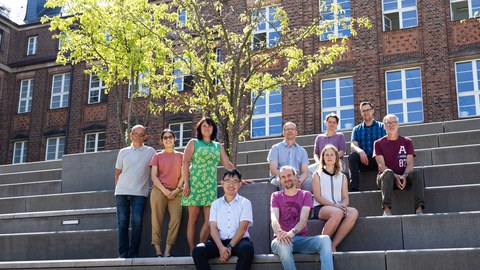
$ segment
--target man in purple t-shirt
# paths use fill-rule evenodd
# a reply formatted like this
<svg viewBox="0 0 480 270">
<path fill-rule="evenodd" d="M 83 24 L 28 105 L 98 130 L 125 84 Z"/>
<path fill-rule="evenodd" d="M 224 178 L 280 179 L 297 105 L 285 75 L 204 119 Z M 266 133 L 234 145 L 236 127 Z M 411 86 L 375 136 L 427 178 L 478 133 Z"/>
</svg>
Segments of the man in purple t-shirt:
<svg viewBox="0 0 480 270">
<path fill-rule="evenodd" d="M 416 214 L 422 214 L 425 205 L 424 198 L 424 181 L 422 176 L 418 171 L 413 169 L 414 165 L 413 159 L 415 155 L 413 144 L 411 140 L 407 137 L 400 136 L 398 133 L 398 117 L 392 114 L 389 114 L 384 117 L 383 122 L 387 135 L 375 141 L 374 146 L 373 156 L 376 160 L 378 167 L 377 186 L 382 190 L 382 198 L 383 216 L 391 215 L 391 208 L 392 202 L 391 197 L 393 189 L 403 190 L 408 186 L 413 186 L 414 196 L 414 207 Z"/>
<path fill-rule="evenodd" d="M 280 180 L 284 190 L 273 193 L 271 197 L 271 224 L 275 238 L 271 244 L 272 251 L 279 256 L 284 269 L 288 270 L 292 270 L 296 269 L 293 253 L 320 253 L 321 269 L 326 270 L 333 269 L 332 246 L 330 238 L 326 235 L 319 235 L 306 237 L 308 216 L 312 207 L 312 196 L 310 192 L 296 188 L 295 184 L 296 178 L 296 173 L 294 168 L 290 166 L 284 166 L 279 169 Z"/>
</svg>

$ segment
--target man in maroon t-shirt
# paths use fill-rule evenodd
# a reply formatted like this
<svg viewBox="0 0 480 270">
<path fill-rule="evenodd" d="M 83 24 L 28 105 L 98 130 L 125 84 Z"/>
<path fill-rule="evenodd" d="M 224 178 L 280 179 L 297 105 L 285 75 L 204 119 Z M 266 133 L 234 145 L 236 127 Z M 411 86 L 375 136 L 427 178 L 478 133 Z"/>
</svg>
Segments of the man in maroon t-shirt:
<svg viewBox="0 0 480 270">
<path fill-rule="evenodd" d="M 392 114 L 389 114 L 384 117 L 383 122 L 387 135 L 375 141 L 374 146 L 373 156 L 376 160 L 378 167 L 377 186 L 382 190 L 382 196 L 383 216 L 391 215 L 391 206 L 392 202 L 391 197 L 393 189 L 404 190 L 407 186 L 413 186 L 414 196 L 414 207 L 416 214 L 422 214 L 425 205 L 424 198 L 424 181 L 422 175 L 417 171 L 413 169 L 414 165 L 413 159 L 415 155 L 413 144 L 411 140 L 407 137 L 400 136 L 398 133 L 398 117 Z"/>
</svg>

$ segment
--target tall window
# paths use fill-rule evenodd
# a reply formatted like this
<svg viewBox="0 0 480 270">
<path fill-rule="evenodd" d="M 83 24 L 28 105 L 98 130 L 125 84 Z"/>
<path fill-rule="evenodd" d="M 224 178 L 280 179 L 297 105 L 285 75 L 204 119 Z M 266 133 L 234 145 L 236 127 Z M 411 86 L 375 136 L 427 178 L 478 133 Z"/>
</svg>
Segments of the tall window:
<svg viewBox="0 0 480 270">
<path fill-rule="evenodd" d="M 137 84 L 138 82 L 138 92 L 137 96 L 144 97 L 148 96 L 150 92 L 150 88 L 149 87 L 145 85 L 144 80 L 146 73 L 140 73 L 138 79 Z M 133 94 L 133 88 L 131 80 L 129 81 L 128 92 L 128 98 L 131 98 Z"/>
<path fill-rule="evenodd" d="M 90 152 L 94 152 L 103 151 L 105 148 L 105 132 L 98 132 L 96 133 L 90 133 L 85 135 L 85 142 L 84 151 L 85 153 Z"/>
<path fill-rule="evenodd" d="M 480 0 L 450 0 L 451 12 L 451 17 L 452 21 L 461 20 L 480 16 Z"/>
<path fill-rule="evenodd" d="M 188 142 L 192 137 L 192 123 L 190 122 L 186 122 L 182 123 L 178 123 L 170 124 L 169 127 L 174 133 L 177 139 L 175 143 L 176 148 L 177 147 L 185 147 Z"/>
<path fill-rule="evenodd" d="M 52 91 L 50 108 L 52 109 L 59 108 L 68 107 L 69 103 L 70 80 L 70 73 L 64 73 L 66 74 L 53 75 Z"/>
<path fill-rule="evenodd" d="M 281 88 L 270 91 L 269 93 L 265 93 L 257 99 L 253 113 L 251 124 L 251 137 L 253 138 L 280 135 L 282 132 L 282 95 Z M 252 94 L 252 100 L 255 100 L 256 95 Z"/>
<path fill-rule="evenodd" d="M 89 91 L 88 104 L 91 104 L 98 103 L 105 100 L 106 94 L 105 96 L 105 91 L 106 87 L 103 81 L 97 76 L 92 74 L 90 76 Z"/>
<path fill-rule="evenodd" d="M 322 119 L 325 119 L 325 116 L 333 112 L 339 116 L 340 120 L 338 127 L 340 129 L 349 129 L 354 127 L 354 100 L 353 77 L 341 77 L 343 78 L 326 79 L 321 81 L 321 101 Z M 323 130 L 326 130 L 326 126 L 323 124 Z"/>
<path fill-rule="evenodd" d="M 277 15 L 277 6 L 271 6 L 262 8 L 252 16 L 257 17 L 258 23 L 253 35 L 252 45 L 252 49 L 258 49 L 269 48 L 274 46 L 278 44 L 281 40 L 280 33 L 281 35 L 280 21 Z"/>
<path fill-rule="evenodd" d="M 480 116 L 480 59 L 475 60 L 463 62 L 458 62 L 455 64 L 456 78 L 456 87 L 457 95 L 458 113 L 459 117 Z"/>
<path fill-rule="evenodd" d="M 423 108 L 422 93 L 421 72 L 421 68 L 414 68 L 412 69 L 405 69 L 394 71 L 390 71 L 386 72 L 386 86 L 387 108 L 387 113 L 396 115 L 399 119 L 400 123 L 423 122 Z"/>
<path fill-rule="evenodd" d="M 182 71 L 182 69 L 185 69 L 185 64 L 181 58 L 177 57 L 174 61 L 175 68 L 174 66 L 173 74 L 174 80 L 172 85 L 175 89 L 177 91 L 181 92 L 192 88 L 193 78 L 194 77 L 190 75 L 186 72 Z"/>
<path fill-rule="evenodd" d="M 340 38 L 347 36 L 352 36 L 349 27 L 348 29 L 351 14 L 350 5 L 350 0 L 325 0 L 325 8 L 321 11 L 322 21 L 321 23 L 330 21 L 337 20 L 337 22 L 335 22 L 324 32 L 320 38 L 323 41 L 328 40 L 334 37 Z M 331 9 L 333 5 L 339 5 L 343 11 L 341 12 L 335 11 L 334 13 Z M 323 0 L 320 0 L 320 6 L 323 2 Z M 342 24 L 343 21 L 346 24 Z"/>
<path fill-rule="evenodd" d="M 33 79 L 30 79 L 26 80 L 22 80 L 20 86 L 19 102 L 18 107 L 18 113 L 23 113 L 30 112 L 32 103 L 33 87 L 34 83 Z"/>
<path fill-rule="evenodd" d="M 3 33 L 4 35 L 3 30 L 0 29 L 0 51 L 2 51 L 2 47 L 3 35 Z"/>
<path fill-rule="evenodd" d="M 382 0 L 383 4 L 382 6 L 383 14 L 383 31 L 390 31 L 400 29 L 415 27 L 418 25 L 417 10 L 416 0 Z"/>
<path fill-rule="evenodd" d="M 187 11 L 182 9 L 180 9 L 177 11 L 178 15 L 177 27 L 185 27 L 188 19 L 187 15 Z"/>
<path fill-rule="evenodd" d="M 38 36 L 33 36 L 28 38 L 27 55 L 35 55 L 37 51 L 37 44 Z"/>
<path fill-rule="evenodd" d="M 46 156 L 45 160 L 54 160 L 61 159 L 64 153 L 65 137 L 57 137 L 53 138 L 48 138 L 47 141 L 46 152 Z"/>
<path fill-rule="evenodd" d="M 28 147 L 28 141 L 18 141 L 20 142 L 15 142 L 14 147 L 13 159 L 12 163 L 15 164 L 20 163 L 24 163 L 26 162 Z"/>
</svg>

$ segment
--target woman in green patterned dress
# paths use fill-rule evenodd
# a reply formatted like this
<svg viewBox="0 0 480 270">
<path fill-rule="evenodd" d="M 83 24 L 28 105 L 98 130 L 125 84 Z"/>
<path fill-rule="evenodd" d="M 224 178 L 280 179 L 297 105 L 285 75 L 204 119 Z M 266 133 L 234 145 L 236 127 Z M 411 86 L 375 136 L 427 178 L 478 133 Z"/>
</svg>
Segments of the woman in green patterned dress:
<svg viewBox="0 0 480 270">
<path fill-rule="evenodd" d="M 196 227 L 200 211 L 200 207 L 203 207 L 204 219 L 205 220 L 200 232 L 199 239 L 201 243 L 206 242 L 210 231 L 209 225 L 210 205 L 217 197 L 217 169 L 218 161 L 221 161 L 226 170 L 234 169 L 234 165 L 230 161 L 223 148 L 219 143 L 214 141 L 217 135 L 217 127 L 215 122 L 209 117 L 204 117 L 196 124 L 197 138 L 190 140 L 185 149 L 183 160 L 183 174 L 185 182 L 181 204 L 188 207 L 188 211 L 187 238 L 190 250 L 190 255 L 195 245 L 196 231 Z"/>
</svg>

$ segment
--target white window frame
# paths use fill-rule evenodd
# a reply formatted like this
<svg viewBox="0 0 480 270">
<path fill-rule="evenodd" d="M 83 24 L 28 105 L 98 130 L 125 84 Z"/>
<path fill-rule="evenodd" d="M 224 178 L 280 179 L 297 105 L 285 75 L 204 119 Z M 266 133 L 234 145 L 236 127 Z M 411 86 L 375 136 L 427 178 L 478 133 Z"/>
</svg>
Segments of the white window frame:
<svg viewBox="0 0 480 270">
<path fill-rule="evenodd" d="M 397 2 L 397 9 L 385 11 L 384 8 L 384 4 L 385 0 L 382 0 L 382 9 L 383 27 L 383 31 L 393 31 L 398 29 L 391 29 L 391 23 L 389 29 L 387 29 L 387 24 L 386 20 L 391 20 L 386 17 L 386 15 L 391 14 L 398 13 L 399 19 L 399 26 L 398 30 L 401 29 L 406 29 L 407 27 L 403 27 L 403 13 L 406 12 L 412 11 L 416 11 L 416 20 L 417 24 L 414 26 L 410 26 L 407 28 L 411 28 L 419 26 L 418 25 L 418 11 L 417 7 L 418 3 L 417 0 L 415 0 L 415 6 L 409 7 L 404 7 L 406 8 L 401 7 L 402 3 L 402 0 L 392 0 Z"/>
<path fill-rule="evenodd" d="M 186 143 L 188 143 L 188 140 L 185 144 L 185 146 L 183 143 L 184 139 L 191 139 L 192 137 L 192 135 L 190 135 L 190 137 L 184 137 L 184 132 L 186 132 L 186 130 L 184 128 L 186 124 L 190 124 L 191 126 L 191 130 L 190 128 L 191 133 L 190 134 L 194 133 L 193 132 L 194 127 L 191 122 L 181 122 L 177 123 L 173 123 L 169 124 L 169 129 L 170 129 L 175 132 L 175 129 L 171 126 L 179 126 L 179 129 L 178 134 L 175 134 L 177 138 L 176 139 L 178 143 L 178 147 L 177 145 L 176 148 L 181 148 L 186 146 Z"/>
<path fill-rule="evenodd" d="M 26 80 L 22 80 L 20 84 L 20 89 L 18 107 L 18 113 L 26 113 L 31 112 L 32 100 L 33 94 L 34 80 L 32 79 L 28 79 Z M 24 105 L 21 105 L 23 101 Z"/>
<path fill-rule="evenodd" d="M 104 92 L 106 88 L 106 87 L 102 79 L 96 75 L 95 74 L 91 74 L 90 76 L 89 83 L 89 87 L 88 104 L 93 104 L 100 103 L 102 100 L 102 96 L 105 95 Z M 92 86 L 92 81 L 97 77 L 99 86 L 96 87 Z M 99 99 L 96 101 L 92 101 L 92 99 L 94 96 L 95 93 Z"/>
<path fill-rule="evenodd" d="M 50 109 L 55 109 L 68 107 L 69 105 L 69 101 L 71 74 L 69 73 L 65 73 L 63 74 L 59 74 L 53 75 L 52 80 L 51 101 L 50 105 Z M 60 92 L 54 94 L 54 90 L 56 86 L 55 83 L 55 78 L 61 76 L 61 79 Z M 54 103 L 53 101 L 54 97 L 60 97 L 60 105 L 54 107 Z M 66 79 L 68 75 L 68 83 L 66 83 Z"/>
<path fill-rule="evenodd" d="M 354 115 L 354 101 L 355 89 L 353 89 L 352 94 L 352 105 L 341 105 L 341 94 L 340 81 L 343 79 L 352 79 L 353 83 L 353 76 L 344 76 L 342 77 L 330 78 L 326 79 L 322 79 L 320 84 L 320 88 L 321 94 L 323 91 L 323 83 L 326 81 L 330 81 L 335 80 L 335 103 L 336 103 L 335 107 L 324 107 L 323 104 L 324 98 L 322 93 L 321 97 L 321 111 L 322 119 L 325 112 L 332 112 L 338 115 L 341 121 L 338 123 L 338 130 L 342 130 L 351 129 L 354 127 L 354 123 L 352 126 L 347 125 L 343 127 L 346 120 L 340 116 L 342 111 L 351 110 Z M 322 130 L 326 130 L 326 127 L 322 120 Z M 354 83 L 351 87 L 354 88 Z"/>
<path fill-rule="evenodd" d="M 28 141 L 18 141 L 14 143 L 14 149 L 13 153 L 12 164 L 16 164 L 25 163 L 26 161 L 28 150 Z M 17 152 L 19 152 L 19 155 L 17 155 Z"/>
<path fill-rule="evenodd" d="M 424 122 L 425 116 L 424 117 L 423 94 L 422 75 L 422 71 L 420 67 L 415 67 L 411 68 L 393 70 L 389 70 L 385 72 L 385 86 L 386 100 L 387 114 L 393 113 L 389 111 L 389 105 L 395 105 L 402 104 L 402 112 L 403 121 L 400 120 L 402 119 L 400 116 L 399 119 L 400 123 L 419 123 Z M 419 78 L 420 82 L 420 86 L 421 96 L 416 98 L 407 98 L 407 94 L 406 79 L 405 72 L 408 70 L 414 70 L 417 69 L 420 71 L 420 76 Z M 388 98 L 388 87 L 387 74 L 389 73 L 398 72 L 401 71 L 401 86 L 402 98 L 398 100 L 394 100 L 390 101 Z M 413 102 L 418 102 L 422 103 L 422 119 L 415 121 L 410 121 L 408 115 L 409 110 L 407 109 L 408 104 Z"/>
<path fill-rule="evenodd" d="M 281 135 L 283 131 L 279 131 L 281 132 L 277 134 L 271 134 L 270 131 L 270 119 L 274 117 L 279 117 L 283 118 L 283 104 L 281 104 L 281 111 L 279 112 L 270 113 L 270 93 L 273 91 L 279 91 L 281 96 L 283 94 L 282 87 L 278 87 L 278 89 L 272 90 L 267 93 L 264 93 L 265 105 L 265 113 L 263 114 L 254 114 L 254 112 L 252 112 L 252 118 L 250 124 L 250 134 L 251 138 L 262 138 Z M 265 119 L 265 135 L 263 136 L 254 136 L 253 131 L 253 127 L 254 129 L 253 122 L 257 119 Z M 252 103 L 255 97 L 255 95 L 252 91 L 251 97 Z"/>
<path fill-rule="evenodd" d="M 181 92 L 185 90 L 185 77 L 191 76 L 190 74 L 186 73 L 185 73 L 179 68 L 175 67 L 175 63 L 176 61 L 180 61 L 182 59 L 179 57 L 177 57 L 173 60 L 174 64 L 174 68 L 172 74 L 172 75 L 174 79 L 172 83 L 172 88 L 175 87 L 175 89 L 177 92 Z M 175 86 L 176 84 L 176 88 Z"/>
<path fill-rule="evenodd" d="M 345 22 L 347 27 L 351 18 L 352 17 L 346 17 L 346 13 L 344 9 L 342 13 L 336 12 L 333 13 L 334 18 L 335 22 L 332 23 L 331 27 L 333 28 L 332 31 L 327 31 L 323 33 L 320 37 L 320 41 L 325 41 L 330 40 L 332 39 L 327 36 L 331 35 L 336 38 L 341 38 L 345 36 L 343 36 L 339 36 L 339 31 L 341 27 L 343 28 L 340 21 Z M 337 3 L 342 2 L 348 2 L 349 4 L 349 9 L 351 13 L 351 11 L 350 0 L 330 0 L 332 1 L 332 5 L 340 5 Z M 330 9 L 332 7 L 326 6 L 326 10 L 320 12 L 320 14 L 331 14 Z M 319 6 L 322 4 L 320 3 L 326 1 L 324 0 L 319 0 Z M 345 35 L 347 36 L 351 36 L 350 32 L 349 35 Z M 321 25 L 323 21 L 320 21 Z M 326 36 L 326 38 L 323 37 Z"/>
<path fill-rule="evenodd" d="M 65 136 L 60 136 L 62 137 L 52 137 L 47 139 L 46 149 L 45 154 L 45 160 L 56 160 L 61 159 L 64 153 L 65 141 Z M 51 152 L 49 152 L 49 146 L 52 145 L 52 143 L 55 148 L 54 158 L 53 159 L 49 159 L 48 157 Z M 62 141 L 63 139 L 63 143 Z"/>
<path fill-rule="evenodd" d="M 37 52 L 37 50 L 38 36 L 32 36 L 28 38 L 27 49 L 27 55 L 35 55 Z"/>
<path fill-rule="evenodd" d="M 273 33 L 278 32 L 280 36 L 280 39 L 272 46 L 274 46 L 281 42 L 281 27 L 280 25 L 277 29 L 273 26 L 274 22 L 269 21 L 270 15 L 270 8 L 274 8 L 275 10 L 275 14 L 277 11 L 278 5 L 270 5 L 272 6 L 267 6 L 263 7 L 258 10 L 258 13 L 262 13 L 262 10 L 266 11 L 265 12 L 265 29 L 263 30 L 259 30 L 257 25 L 255 28 L 252 35 L 252 41 L 251 48 L 252 50 L 263 49 L 273 47 L 270 45 L 269 38 L 270 34 Z M 265 42 L 264 46 L 262 46 L 256 45 L 255 40 L 255 35 L 265 34 Z M 254 16 L 256 15 L 251 15 Z M 262 20 L 257 20 L 260 21 Z"/>
<path fill-rule="evenodd" d="M 450 8 L 451 20 L 454 21 L 453 11 L 452 4 L 457 3 L 467 2 L 468 10 L 468 18 L 474 18 L 475 16 L 476 15 L 478 18 L 480 15 L 480 3 L 478 7 L 473 7 L 473 5 L 472 0 L 450 0 Z M 461 19 L 456 19 L 458 20 L 465 19 L 463 18 L 459 18 Z M 478 13 L 476 14 L 474 13 Z"/>
<path fill-rule="evenodd" d="M 84 153 L 88 153 L 97 152 L 105 150 L 105 145 L 106 137 L 105 139 L 106 133 L 104 132 L 95 132 L 93 133 L 87 133 L 85 134 L 84 147 Z M 87 146 L 89 142 L 93 142 L 95 144 L 94 145 L 93 149 L 89 148 L 87 148 Z M 90 138 L 94 135 L 93 140 L 89 141 L 89 136 Z M 103 135 L 103 138 L 100 138 L 101 135 Z"/>
<path fill-rule="evenodd" d="M 149 87 L 142 84 L 143 80 L 146 75 L 146 73 L 140 73 L 139 76 L 137 83 L 138 85 L 138 92 L 137 97 L 145 97 L 149 96 L 150 92 L 150 88 Z M 132 96 L 132 82 L 133 81 L 129 80 L 128 91 L 128 98 L 131 98 Z"/>
<path fill-rule="evenodd" d="M 188 14 L 186 10 L 182 9 L 177 9 L 178 19 L 176 23 L 176 27 L 179 28 L 186 27 L 186 26 L 188 19 Z"/>
<path fill-rule="evenodd" d="M 458 117 L 461 118 L 467 117 L 480 116 L 480 79 L 478 75 L 478 70 L 476 64 L 478 60 L 480 63 L 480 59 L 473 59 L 475 60 L 461 61 L 455 62 L 455 78 L 457 98 L 457 103 Z M 472 66 L 472 74 L 474 90 L 466 92 L 468 91 L 459 92 L 458 81 L 458 77 L 457 64 L 467 63 L 470 62 Z M 460 104 L 460 98 L 466 96 L 473 96 L 475 101 L 475 115 L 466 115 L 461 111 Z"/>
</svg>

